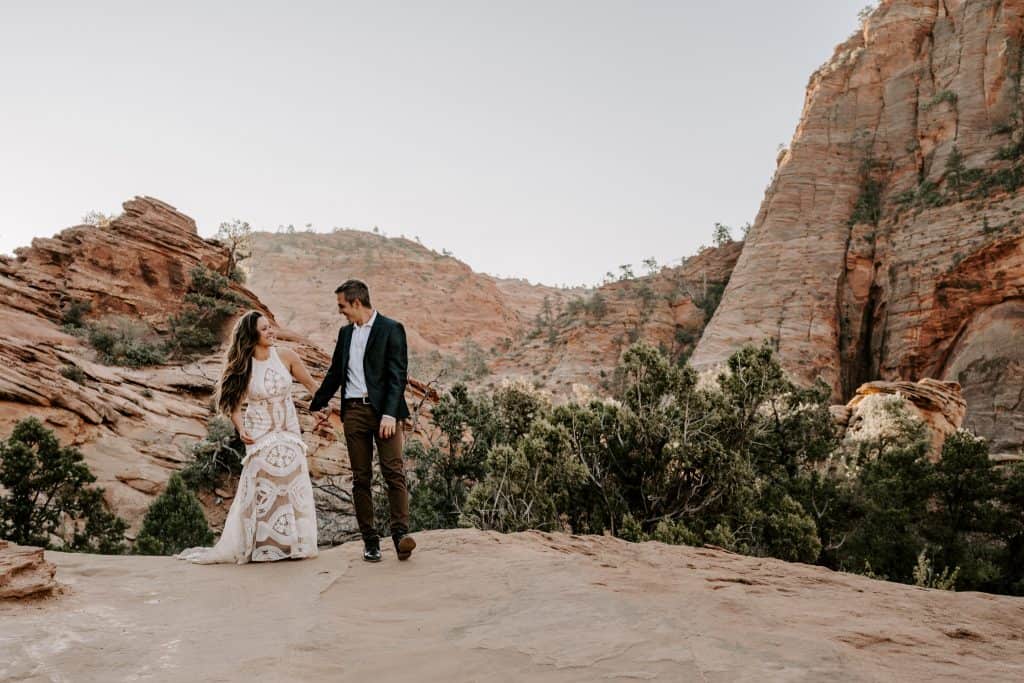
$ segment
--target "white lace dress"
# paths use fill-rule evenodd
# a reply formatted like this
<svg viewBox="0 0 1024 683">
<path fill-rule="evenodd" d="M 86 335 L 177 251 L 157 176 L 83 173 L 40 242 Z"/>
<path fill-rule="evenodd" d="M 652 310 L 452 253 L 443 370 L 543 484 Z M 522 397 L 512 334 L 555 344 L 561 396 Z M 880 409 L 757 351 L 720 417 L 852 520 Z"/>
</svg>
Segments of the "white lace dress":
<svg viewBox="0 0 1024 683">
<path fill-rule="evenodd" d="M 306 458 L 306 447 L 302 439 L 296 411 L 291 394 L 292 376 L 278 356 L 275 348 L 271 346 L 269 359 L 262 361 L 253 358 L 243 425 L 256 442 L 247 446 L 238 486 L 220 538 L 213 548 L 189 548 L 176 557 L 202 564 L 217 563 L 241 563 L 296 558 L 313 557 L 318 554 L 316 513 Z"/>
</svg>

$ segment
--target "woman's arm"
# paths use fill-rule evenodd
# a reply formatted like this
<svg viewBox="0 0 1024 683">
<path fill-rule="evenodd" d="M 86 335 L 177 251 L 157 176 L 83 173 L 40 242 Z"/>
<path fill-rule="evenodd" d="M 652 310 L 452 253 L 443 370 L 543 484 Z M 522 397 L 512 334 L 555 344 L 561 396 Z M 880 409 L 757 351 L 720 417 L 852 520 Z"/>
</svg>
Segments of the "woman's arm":
<svg viewBox="0 0 1024 683">
<path fill-rule="evenodd" d="M 319 387 L 312 377 L 305 365 L 297 353 L 290 349 L 279 349 L 279 355 L 285 362 L 292 376 L 297 380 L 309 391 L 311 395 L 316 393 Z"/>
<path fill-rule="evenodd" d="M 341 360 L 344 353 L 342 342 L 346 326 L 339 330 L 337 343 L 333 354 L 331 363 L 320 387 L 315 391 L 310 391 L 313 395 L 309 408 L 310 412 L 316 412 L 326 416 L 325 412 L 332 397 L 342 385 L 346 377 L 347 370 L 342 364 Z"/>
</svg>

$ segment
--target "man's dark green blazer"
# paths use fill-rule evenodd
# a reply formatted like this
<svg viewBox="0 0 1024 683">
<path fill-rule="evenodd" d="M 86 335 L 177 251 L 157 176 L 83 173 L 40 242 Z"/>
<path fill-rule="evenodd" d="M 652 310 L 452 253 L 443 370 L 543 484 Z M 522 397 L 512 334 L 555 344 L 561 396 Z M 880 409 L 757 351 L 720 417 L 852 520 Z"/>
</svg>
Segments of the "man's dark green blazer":
<svg viewBox="0 0 1024 683">
<path fill-rule="evenodd" d="M 363 363 L 369 402 L 379 417 L 389 415 L 401 421 L 411 415 L 404 397 L 407 381 L 408 356 L 406 336 L 403 324 L 377 313 L 367 340 Z M 328 372 L 310 404 L 310 411 L 317 411 L 326 406 L 340 387 L 343 392 L 347 379 L 349 352 L 354 326 L 349 324 L 341 328 Z M 343 399 L 341 409 L 343 418 L 345 407 Z"/>
</svg>

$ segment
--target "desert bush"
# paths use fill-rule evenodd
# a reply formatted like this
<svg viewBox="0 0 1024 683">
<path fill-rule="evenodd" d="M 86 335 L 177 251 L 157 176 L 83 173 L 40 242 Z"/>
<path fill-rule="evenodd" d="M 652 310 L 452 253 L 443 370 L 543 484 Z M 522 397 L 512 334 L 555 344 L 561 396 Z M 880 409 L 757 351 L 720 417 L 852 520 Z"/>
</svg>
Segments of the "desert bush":
<svg viewBox="0 0 1024 683">
<path fill-rule="evenodd" d="M 487 362 L 487 354 L 481 346 L 472 339 L 465 339 L 462 345 L 461 356 L 458 363 L 459 367 L 460 380 L 467 381 L 477 379 L 487 376 L 490 372 Z"/>
<path fill-rule="evenodd" d="M 858 441 L 855 454 L 844 454 L 853 464 L 843 470 L 848 474 L 826 483 L 833 488 L 829 494 L 818 493 L 819 510 L 826 501 L 832 510 L 817 521 L 825 547 L 820 562 L 833 568 L 877 575 L 896 581 L 963 590 L 983 590 L 1015 594 L 1021 593 L 1019 560 L 1024 502 L 1015 491 L 1024 468 L 1012 467 L 1009 472 L 1002 471 L 989 459 L 987 443 L 963 430 L 947 437 L 938 463 L 928 459 L 929 438 L 924 424 L 899 409 L 898 400 L 885 403 L 898 427 L 877 431 L 875 438 Z"/>
<path fill-rule="evenodd" d="M 488 452 L 484 466 L 486 475 L 474 485 L 461 509 L 460 523 L 470 526 L 507 532 L 531 529 L 560 530 L 564 528 L 559 514 L 572 504 L 569 499 L 583 475 L 580 465 L 572 459 L 566 447 L 564 431 L 546 421 L 534 421 L 528 432 L 515 441 L 515 445 L 500 444 Z"/>
<path fill-rule="evenodd" d="M 149 555 L 173 555 L 187 548 L 199 546 L 209 546 L 213 544 L 214 536 L 208 525 L 200 503 L 196 497 L 186 486 L 180 474 L 175 472 L 171 477 L 165 489 L 148 508 L 134 546 L 134 553 Z"/>
<path fill-rule="evenodd" d="M 191 490 L 214 490 L 226 477 L 237 476 L 241 471 L 245 448 L 230 420 L 222 416 L 216 416 L 207 421 L 207 436 L 194 444 L 191 450 L 192 460 L 182 469 L 181 476 Z"/>
<path fill-rule="evenodd" d="M 721 302 L 726 287 L 726 283 L 708 283 L 703 289 L 694 302 L 704 313 L 706 322 L 710 321 Z"/>
<path fill-rule="evenodd" d="M 862 162 L 860 170 L 860 190 L 851 215 L 848 222 L 851 226 L 858 223 L 868 223 L 877 225 L 881 216 L 882 205 L 881 200 L 884 184 L 880 176 L 881 164 L 870 155 Z"/>
<path fill-rule="evenodd" d="M 945 102 L 955 106 L 958 101 L 958 96 L 955 92 L 948 90 L 944 90 L 937 93 L 925 104 L 924 109 L 926 110 Z"/>
<path fill-rule="evenodd" d="M 595 291 L 585 302 L 584 307 L 588 315 L 598 320 L 602 319 L 607 314 L 607 303 L 605 298 L 599 291 Z"/>
<path fill-rule="evenodd" d="M 87 377 L 84 371 L 79 367 L 72 364 L 61 366 L 59 373 L 64 377 L 81 385 L 84 385 Z"/>
<path fill-rule="evenodd" d="M 804 463 L 824 458 L 831 444 L 831 423 L 824 394 L 798 390 L 783 379 L 767 348 L 735 356 L 731 373 L 723 376 L 717 392 L 698 391 L 694 373 L 648 345 L 637 345 L 627 351 L 612 383 L 617 400 L 552 406 L 542 397 L 522 387 L 504 387 L 491 395 L 472 395 L 462 387 L 443 399 L 435 418 L 448 439 L 448 449 L 436 448 L 417 458 L 419 490 L 429 492 L 423 507 L 445 506 L 444 519 L 504 530 L 523 528 L 570 528 L 578 532 L 621 532 L 636 538 L 688 539 L 699 542 L 727 538 L 738 550 L 813 561 L 817 553 L 815 525 L 794 497 L 773 485 L 794 475 Z M 421 524 L 431 516 L 421 509 Z M 819 401 L 812 407 L 803 407 L 806 401 Z M 761 393 L 750 395 L 756 385 Z"/>
<path fill-rule="evenodd" d="M 732 235 L 730 226 L 717 222 L 714 225 L 712 240 L 716 247 L 722 247 L 734 242 Z"/>
<path fill-rule="evenodd" d="M 81 300 L 72 298 L 66 301 L 63 305 L 61 311 L 61 322 L 64 327 L 73 330 L 85 327 L 85 317 L 91 310 L 92 306 L 90 301 L 86 300 Z"/>
<path fill-rule="evenodd" d="M 0 443 L 0 537 L 21 544 L 66 550 L 115 554 L 123 552 L 126 523 L 108 510 L 103 498 L 103 489 L 90 486 L 96 480 L 77 448 L 61 446 L 54 434 L 35 418 L 26 418 L 16 423 L 9 437 Z"/>
<path fill-rule="evenodd" d="M 507 531 L 530 528 L 616 535 L 627 540 L 716 545 L 742 553 L 806 562 L 906 583 L 1017 594 L 1024 592 L 1024 466 L 998 468 L 989 461 L 986 444 L 964 431 L 948 437 L 938 464 L 928 460 L 929 437 L 925 426 L 905 409 L 902 398 L 878 402 L 886 420 L 839 444 L 829 410 L 830 392 L 826 386 L 799 387 L 788 380 L 769 346 L 747 347 L 732 355 L 723 371 L 700 377 L 650 345 L 638 344 L 627 350 L 608 384 L 611 398 L 553 405 L 542 395 L 524 385 L 506 385 L 490 392 L 471 392 L 460 384 L 444 395 L 433 414 L 440 436 L 434 443 L 411 446 L 410 455 L 416 464 L 411 505 L 416 528 L 450 527 L 460 524 Z"/>
<path fill-rule="evenodd" d="M 108 227 L 112 221 L 119 217 L 120 214 L 108 214 L 95 210 L 91 210 L 84 215 L 80 221 L 84 224 L 104 228 Z"/>
<path fill-rule="evenodd" d="M 922 550 L 918 557 L 917 563 L 913 572 L 914 584 L 921 587 L 943 590 L 954 590 L 959 573 L 959 567 L 951 573 L 948 568 L 944 569 L 941 574 L 936 572 L 927 556 L 926 551 Z"/>
<path fill-rule="evenodd" d="M 196 353 L 207 353 L 219 346 L 223 328 L 243 303 L 242 299 L 230 291 L 230 279 L 199 265 L 191 270 L 189 290 L 185 297 L 186 305 L 180 313 L 169 318 L 170 328 L 169 350 L 180 357 Z"/>
<path fill-rule="evenodd" d="M 166 361 L 166 353 L 158 337 L 145 322 L 121 316 L 111 316 L 87 326 L 87 337 L 89 344 L 97 351 L 100 361 L 109 365 L 137 367 L 161 364 Z"/>
</svg>

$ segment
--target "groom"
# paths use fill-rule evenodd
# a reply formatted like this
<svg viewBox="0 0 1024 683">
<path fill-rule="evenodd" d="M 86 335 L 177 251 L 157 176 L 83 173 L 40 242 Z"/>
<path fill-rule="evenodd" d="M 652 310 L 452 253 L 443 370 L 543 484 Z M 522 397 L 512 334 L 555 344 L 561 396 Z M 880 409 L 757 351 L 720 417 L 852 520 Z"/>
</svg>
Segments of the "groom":
<svg viewBox="0 0 1024 683">
<path fill-rule="evenodd" d="M 310 411 L 319 413 L 320 421 L 329 417 L 328 403 L 339 388 L 343 388 L 341 414 L 353 479 L 353 496 L 358 526 L 364 542 L 363 560 L 374 562 L 381 561 L 379 537 L 375 526 L 371 486 L 373 445 L 376 441 L 381 470 L 387 485 L 392 536 L 399 560 L 407 560 L 417 543 L 408 535 L 409 515 L 409 499 L 403 465 L 402 450 L 403 433 L 399 423 L 410 415 L 404 396 L 407 379 L 407 349 L 405 332 L 401 323 L 381 315 L 372 308 L 368 287 L 359 280 L 347 280 L 335 290 L 339 311 L 351 323 L 341 328 L 329 370 L 310 404 Z"/>
</svg>

